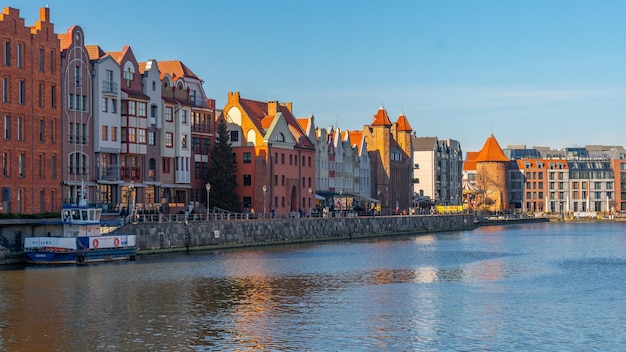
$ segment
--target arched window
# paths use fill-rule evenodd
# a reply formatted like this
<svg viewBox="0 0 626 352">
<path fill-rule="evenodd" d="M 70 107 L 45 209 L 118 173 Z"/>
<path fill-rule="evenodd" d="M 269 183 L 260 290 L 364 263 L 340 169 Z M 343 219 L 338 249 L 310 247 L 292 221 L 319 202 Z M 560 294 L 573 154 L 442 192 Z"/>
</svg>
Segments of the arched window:
<svg viewBox="0 0 626 352">
<path fill-rule="evenodd" d="M 283 133 L 281 132 L 280 131 L 277 135 L 276 140 L 280 142 L 285 142 L 285 137 Z"/>
</svg>

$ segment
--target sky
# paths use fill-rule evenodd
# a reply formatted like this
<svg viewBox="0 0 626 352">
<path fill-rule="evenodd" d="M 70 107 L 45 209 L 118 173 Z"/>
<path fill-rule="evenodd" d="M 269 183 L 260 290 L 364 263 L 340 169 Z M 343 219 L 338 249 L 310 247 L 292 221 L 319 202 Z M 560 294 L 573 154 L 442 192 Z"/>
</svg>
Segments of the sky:
<svg viewBox="0 0 626 352">
<path fill-rule="evenodd" d="M 83 27 L 87 44 L 98 44 L 106 51 L 119 51 L 126 45 L 130 45 L 138 60 L 180 60 L 204 81 L 205 93 L 221 107 L 225 105 L 228 92 L 239 91 L 243 98 L 263 101 L 293 102 L 293 112 L 298 117 L 314 116 L 317 127 L 337 126 L 342 129 L 361 130 L 383 105 L 393 122 L 403 112 L 417 135 L 459 140 L 464 152 L 478 151 L 492 133 L 504 149 L 508 145 L 544 146 L 558 148 L 591 145 L 626 145 L 626 1 L 560 1 L 422 0 L 400 1 L 342 1 L 220 0 L 183 2 L 110 0 L 103 2 L 76 0 L 0 0 L 0 6 L 18 8 L 27 25 L 33 25 L 39 17 L 39 8 L 49 5 L 56 33 L 62 33 L 75 24 Z"/>
</svg>

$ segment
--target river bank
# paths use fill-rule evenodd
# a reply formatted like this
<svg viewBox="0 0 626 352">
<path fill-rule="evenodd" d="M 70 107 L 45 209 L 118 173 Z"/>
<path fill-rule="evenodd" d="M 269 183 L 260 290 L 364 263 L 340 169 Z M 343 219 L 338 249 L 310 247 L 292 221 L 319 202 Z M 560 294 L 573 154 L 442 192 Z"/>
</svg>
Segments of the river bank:
<svg viewBox="0 0 626 352">
<path fill-rule="evenodd" d="M 172 252 L 212 250 L 217 249 L 274 245 L 309 242 L 314 242 L 372 237 L 382 237 L 414 233 L 427 233 L 473 229 L 477 226 L 472 215 L 449 215 L 389 216 L 340 218 L 298 218 L 238 220 L 201 220 L 131 223 L 113 233 L 137 234 L 138 255 L 143 255 Z M 0 260 L 0 264 L 18 264 L 24 261 L 22 254 L 14 252 Z"/>
</svg>

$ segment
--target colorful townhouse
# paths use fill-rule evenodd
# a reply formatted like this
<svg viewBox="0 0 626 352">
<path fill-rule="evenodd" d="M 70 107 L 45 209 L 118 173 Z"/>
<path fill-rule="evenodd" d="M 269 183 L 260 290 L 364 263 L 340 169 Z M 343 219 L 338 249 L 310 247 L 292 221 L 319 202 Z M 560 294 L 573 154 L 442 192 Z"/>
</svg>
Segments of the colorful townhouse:
<svg viewBox="0 0 626 352">
<path fill-rule="evenodd" d="M 264 102 L 242 98 L 239 92 L 230 92 L 223 113 L 230 135 L 230 142 L 236 157 L 237 165 L 237 192 L 242 199 L 243 207 L 250 210 L 255 209 L 256 214 L 262 212 L 267 214 L 272 210 L 276 213 L 285 213 L 302 211 L 308 214 L 314 206 L 313 194 L 316 188 L 315 168 L 316 164 L 316 152 L 314 144 L 292 113 L 292 104 L 273 101 Z M 309 126 L 307 130 L 312 130 L 314 126 Z"/>
<path fill-rule="evenodd" d="M 60 40 L 54 32 L 54 26 L 50 21 L 50 11 L 48 7 L 40 9 L 40 19 L 32 26 L 26 26 L 17 9 L 5 8 L 0 16 L 0 43 L 2 103 L 0 107 L 0 120 L 2 135 L 0 139 L 0 165 L 2 173 L 0 212 L 29 214 L 56 211 L 60 208 L 62 174 L 61 173 L 62 158 L 61 121 L 61 85 Z"/>
</svg>

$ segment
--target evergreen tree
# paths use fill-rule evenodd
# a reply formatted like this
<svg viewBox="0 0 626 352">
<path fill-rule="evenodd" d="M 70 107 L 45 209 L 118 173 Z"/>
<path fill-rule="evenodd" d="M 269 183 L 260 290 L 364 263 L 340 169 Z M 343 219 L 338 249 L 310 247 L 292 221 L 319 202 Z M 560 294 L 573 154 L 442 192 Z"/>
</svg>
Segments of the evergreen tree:
<svg viewBox="0 0 626 352">
<path fill-rule="evenodd" d="M 241 212 L 241 202 L 239 196 L 235 191 L 236 185 L 236 176 L 237 166 L 235 157 L 230 142 L 230 138 L 225 121 L 220 119 L 217 126 L 215 146 L 210 153 L 211 163 L 209 167 L 208 181 L 211 185 L 210 198 L 210 208 L 216 207 L 231 211 L 237 212 Z"/>
</svg>

